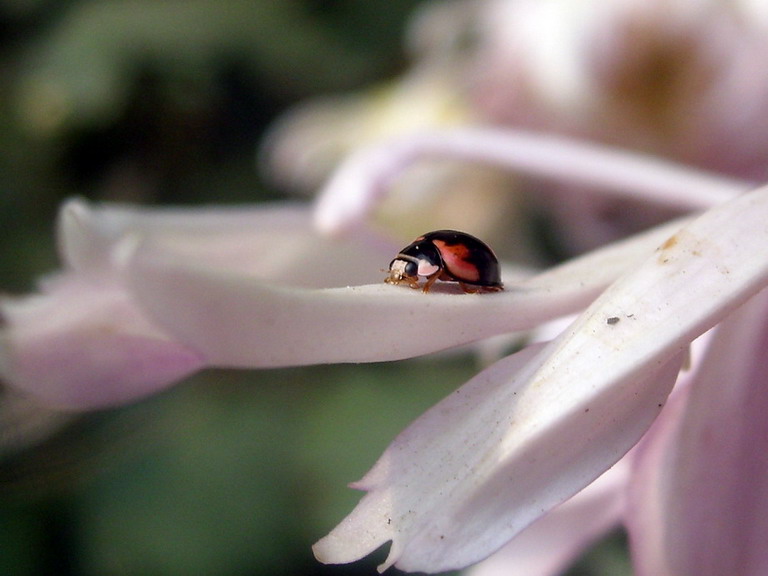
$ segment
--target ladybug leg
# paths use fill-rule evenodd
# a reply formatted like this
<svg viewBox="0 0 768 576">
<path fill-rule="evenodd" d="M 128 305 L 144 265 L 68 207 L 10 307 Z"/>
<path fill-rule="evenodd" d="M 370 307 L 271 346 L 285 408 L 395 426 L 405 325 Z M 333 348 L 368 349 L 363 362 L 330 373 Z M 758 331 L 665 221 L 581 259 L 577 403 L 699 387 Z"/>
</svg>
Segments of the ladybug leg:
<svg viewBox="0 0 768 576">
<path fill-rule="evenodd" d="M 385 284 L 398 285 L 404 282 L 408 284 L 410 288 L 414 289 L 418 289 L 420 286 L 417 277 L 409 277 L 405 276 L 403 277 L 389 276 L 384 279 Z"/>
<path fill-rule="evenodd" d="M 474 286 L 470 286 L 460 281 L 459 280 L 459 285 L 463 292 L 469 294 L 475 294 L 480 292 L 482 288 Z"/>
<path fill-rule="evenodd" d="M 487 293 L 497 292 L 503 290 L 503 287 L 499 286 L 471 286 L 466 284 L 462 282 L 458 282 L 461 288 L 466 294 Z"/>
<path fill-rule="evenodd" d="M 440 271 L 437 272 L 427 277 L 427 279 L 422 289 L 423 293 L 427 293 L 431 287 L 433 285 L 440 275 Z"/>
</svg>

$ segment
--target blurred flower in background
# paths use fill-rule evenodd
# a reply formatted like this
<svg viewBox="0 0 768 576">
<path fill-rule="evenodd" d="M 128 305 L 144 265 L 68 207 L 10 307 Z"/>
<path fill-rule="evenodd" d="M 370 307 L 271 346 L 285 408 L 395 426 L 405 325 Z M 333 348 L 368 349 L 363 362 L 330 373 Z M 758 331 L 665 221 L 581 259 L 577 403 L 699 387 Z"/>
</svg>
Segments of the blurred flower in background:
<svg viewBox="0 0 768 576">
<path fill-rule="evenodd" d="M 685 0 L 640 2 L 615 0 L 607 3 L 563 0 L 481 0 L 474 2 L 425 3 L 409 28 L 409 44 L 414 62 L 409 72 L 382 95 L 381 90 L 319 103 L 304 104 L 282 121 L 273 137 L 273 169 L 279 180 L 315 188 L 344 152 L 380 137 L 455 122 L 525 128 L 583 137 L 761 183 L 767 175 L 763 160 L 768 144 L 763 127 L 766 118 L 765 33 L 768 16 L 760 3 Z M 539 203 L 548 219 L 555 219 L 554 232 L 564 253 L 579 251 L 670 217 L 670 211 L 598 197 L 589 202 L 563 182 L 545 194 L 537 181 L 537 189 L 525 199 Z M 450 190 L 451 183 L 422 181 L 415 189 Z M 332 110 L 352 129 L 337 130 L 339 123 L 328 121 Z M 400 216 L 412 212 L 395 192 L 391 203 L 402 206 Z M 394 116 L 392 109 L 401 110 L 398 121 L 378 122 Z M 515 185 L 531 192 L 529 182 Z M 509 214 L 495 223 L 503 228 Z M 434 202 L 441 206 L 450 195 Z M 447 102 L 454 112 L 446 116 Z M 497 199 L 496 211 L 504 209 Z"/>
<path fill-rule="evenodd" d="M 760 63 L 765 59 L 765 27 L 768 22 L 765 8 L 754 1 L 712 2 L 698 0 L 586 2 L 550 1 L 485 2 L 479 16 L 482 33 L 469 74 L 473 107 L 485 121 L 510 126 L 522 126 L 581 136 L 759 182 L 767 177 L 764 161 L 768 141 L 764 136 L 767 79 Z M 546 203 L 564 237 L 582 247 L 598 245 L 623 230 L 638 229 L 666 215 L 641 206 L 597 200 L 588 204 L 565 188 Z M 576 214 L 581 226 L 571 225 Z"/>
<path fill-rule="evenodd" d="M 60 212 L 59 247 L 66 273 L 42 282 L 39 297 L 4 301 L 4 369 L 18 384 L 4 392 L 2 479 L 8 495 L 1 512 L 8 573 L 335 573 L 309 559 L 308 543 L 351 509 L 352 495 L 339 495 L 338 485 L 362 474 L 375 452 L 420 412 L 476 373 L 467 351 L 388 365 L 295 368 L 246 374 L 218 369 L 191 377 L 186 385 L 126 407 L 77 417 L 44 407 L 99 408 L 137 400 L 207 366 L 264 367 L 402 359 L 528 328 L 582 309 L 610 283 L 643 260 L 620 243 L 540 274 L 509 265 L 504 271 L 532 300 L 512 292 L 479 301 L 445 297 L 415 308 L 417 293 L 356 284 L 378 281 L 392 248 L 431 228 L 456 227 L 486 238 L 507 261 L 537 266 L 614 241 L 693 209 L 705 208 L 765 180 L 765 11 L 758 2 L 495 0 L 387 3 L 386 7 L 315 3 L 199 2 L 33 2 L 4 4 L 4 108 L 10 113 L 4 127 L 3 282 L 7 290 L 28 290 L 32 278 L 55 267 L 50 240 L 54 206 L 68 196 L 148 203 L 229 204 L 313 194 L 328 183 L 314 219 L 326 233 L 346 217 L 333 241 L 312 228 L 309 207 L 152 210 L 72 200 Z M 727 320 L 681 381 L 648 436 L 609 475 L 537 523 L 476 573 L 557 574 L 591 542 L 623 521 L 628 527 L 638 574 L 760 573 L 766 562 L 749 542 L 763 541 L 760 521 L 744 522 L 747 509 L 762 509 L 761 465 L 750 448 L 763 431 L 744 408 L 761 381 L 756 359 L 764 310 L 757 300 Z M 519 444 L 523 451 L 501 460 L 535 491 L 533 477 L 558 485 L 536 514 L 579 491 L 635 443 L 659 411 L 679 369 L 678 352 L 761 285 L 759 207 L 764 193 L 748 199 L 687 226 L 718 241 L 701 250 L 685 235 L 665 245 L 684 274 L 700 254 L 750 284 L 707 285 L 689 311 L 686 292 L 654 294 L 675 313 L 647 327 L 640 341 L 656 351 L 634 356 L 632 347 L 581 364 L 596 396 L 565 388 L 569 399 L 539 413 L 534 394 L 525 408 L 599 437 L 597 448 L 580 439 L 577 451 L 587 468 L 571 469 L 560 439 L 531 440 L 562 458 L 536 458 L 538 475 L 520 473 L 527 432 L 501 439 L 506 448 Z M 476 510 L 499 513 L 474 534 L 504 526 L 478 545 L 439 514 L 352 530 L 364 543 L 344 543 L 356 521 L 344 524 L 316 549 L 329 562 L 362 557 L 398 530 L 388 563 L 421 570 L 462 567 L 487 555 L 536 515 L 478 497 Z M 457 405 L 455 394 L 419 419 L 385 452 L 384 463 L 435 436 L 438 453 L 454 439 L 435 418 L 441 407 L 466 414 L 454 435 L 473 430 L 478 447 L 497 438 L 476 433 L 487 411 Z M 592 307 L 573 337 L 591 322 L 613 337 L 636 313 L 601 317 L 622 293 L 647 304 L 645 322 L 656 313 L 638 274 Z M 532 350 L 493 365 L 463 388 L 496 407 L 484 386 L 509 380 L 523 389 Z M 522 129 L 608 143 L 664 160 L 608 154 L 578 141 L 523 135 L 508 155 L 502 129 Z M 579 410 L 591 400 L 590 418 L 601 420 L 612 402 L 626 428 L 585 424 Z M 731 532 L 697 530 L 702 507 L 727 520 Z M 715 450 L 700 440 L 715 432 L 711 422 L 740 422 Z M 430 480 L 406 457 L 395 484 Z M 382 463 L 358 485 L 372 491 L 363 502 L 378 502 Z M 686 491 L 712 456 L 721 466 L 693 495 Z M 643 255 L 683 225 L 675 224 L 642 239 Z M 443 544 L 428 541 L 435 526 L 454 530 Z M 711 173 L 680 172 L 662 160 L 683 162 Z M 493 470 L 477 477 L 481 492 L 495 487 Z M 397 41 L 412 10 L 405 34 L 407 63 L 400 56 Z M 755 471 L 746 482 L 732 473 L 744 466 Z M 553 542 L 541 555 L 524 543 Z M 444 128 L 479 127 L 497 130 L 442 132 Z M 633 394 L 653 399 L 634 411 Z M 252 169 L 255 145 L 264 179 Z M 575 537 L 557 518 L 583 529 Z M 402 334 L 391 329 L 407 310 Z M 742 213 L 752 218 L 742 231 L 736 222 Z M 630 382 L 613 397 L 613 384 Z M 423 472 L 437 473 L 427 457 Z M 443 508 L 464 505 L 459 496 Z M 18 392 L 31 391 L 43 405 Z"/>
</svg>

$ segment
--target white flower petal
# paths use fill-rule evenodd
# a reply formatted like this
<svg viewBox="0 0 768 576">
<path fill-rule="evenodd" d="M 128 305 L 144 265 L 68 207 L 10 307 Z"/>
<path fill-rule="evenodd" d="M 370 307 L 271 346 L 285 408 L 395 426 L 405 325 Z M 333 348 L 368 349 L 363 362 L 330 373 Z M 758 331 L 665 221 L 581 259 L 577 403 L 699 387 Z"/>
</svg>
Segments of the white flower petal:
<svg viewBox="0 0 768 576">
<path fill-rule="evenodd" d="M 157 391 L 210 364 L 200 350 L 177 341 L 151 321 L 121 281 L 118 273 L 122 263 L 141 239 L 155 241 L 172 248 L 176 257 L 220 272 L 301 286 L 335 285 L 342 282 L 358 282 L 370 275 L 370 263 L 391 258 L 394 248 L 382 249 L 383 244 L 369 236 L 360 242 L 340 242 L 318 237 L 310 228 L 311 213 L 307 206 L 281 205 L 248 209 L 147 209 L 108 205 L 92 206 L 78 199 L 67 202 L 61 210 L 59 221 L 60 248 L 68 270 L 42 286 L 40 293 L 24 298 L 0 298 L 0 314 L 4 323 L 0 335 L 0 374 L 6 382 L 48 404 L 75 409 L 91 409 L 128 402 Z"/>
<path fill-rule="evenodd" d="M 730 574 L 756 576 L 768 573 L 768 521 L 764 512 L 768 507 L 768 433 L 768 397 L 765 393 L 768 364 L 765 352 L 768 336 L 768 294 L 762 293 L 737 311 L 717 328 L 705 359 L 682 399 L 673 404 L 674 414 L 664 415 L 663 426 L 653 428 L 640 453 L 637 475 L 633 478 L 631 496 L 632 508 L 627 520 L 640 575 L 715 576 Z"/>
<path fill-rule="evenodd" d="M 380 284 L 317 290 L 299 289 L 208 266 L 159 243 L 144 243 L 127 265 L 125 277 L 143 309 L 162 327 L 188 346 L 202 351 L 213 364 L 236 367 L 259 367 L 341 362 L 364 362 L 401 359 L 447 349 L 498 334 L 527 329 L 547 320 L 580 310 L 610 282 L 647 256 L 675 227 L 668 225 L 577 259 L 516 284 L 501 293 L 476 295 L 458 294 L 454 285 L 435 286 L 429 295 L 403 287 Z M 391 255 L 381 262 L 370 262 L 370 275 L 381 278 L 380 265 L 387 265 Z"/>
<path fill-rule="evenodd" d="M 536 519 L 590 483 L 621 456 L 653 420 L 674 381 L 679 364 L 671 363 L 640 381 L 633 379 L 595 392 L 595 375 L 584 385 L 573 371 L 599 373 L 590 357 L 570 369 L 573 378 L 538 377 L 550 351 L 536 346 L 496 363 L 423 415 L 395 440 L 374 467 L 355 487 L 370 491 L 338 527 L 314 546 L 317 559 L 330 563 L 350 562 L 367 554 L 391 539 L 393 544 L 383 569 L 393 564 L 407 571 L 437 572 L 466 566 L 487 557 Z"/>
<path fill-rule="evenodd" d="M 362 283 L 371 278 L 370 261 L 375 258 L 388 259 L 397 247 L 369 235 L 344 244 L 315 234 L 311 226 L 312 215 L 309 206 L 296 204 L 259 205 L 251 207 L 150 209 L 109 204 L 93 206 L 77 198 L 64 204 L 59 217 L 59 244 L 62 257 L 69 267 L 83 273 L 112 276 L 125 248 L 122 244 L 134 242 L 136 238 L 150 239 L 173 247 L 178 256 L 219 269 L 234 271 L 240 274 L 285 282 L 292 285 L 315 287 Z"/>
<path fill-rule="evenodd" d="M 730 199 L 750 188 L 748 183 L 676 165 L 660 160 L 622 152 L 614 149 L 572 141 L 554 136 L 522 132 L 485 129 L 461 129 L 399 139 L 354 153 L 335 173 L 318 199 L 315 220 L 321 230 L 331 233 L 339 233 L 352 229 L 378 206 L 390 191 L 390 185 L 411 163 L 428 158 L 443 157 L 487 163 L 510 169 L 565 181 L 572 185 L 582 185 L 604 189 L 614 196 L 633 197 L 675 207 L 690 209 L 707 208 Z"/>
<path fill-rule="evenodd" d="M 422 416 L 397 439 L 358 486 L 370 491 L 347 519 L 316 546 L 316 555 L 325 562 L 348 562 L 390 540 L 394 541 L 385 567 L 394 563 L 405 570 L 433 572 L 465 566 L 487 556 L 541 515 L 583 488 L 614 463 L 640 438 L 660 410 L 674 382 L 684 351 L 691 341 L 764 286 L 768 280 L 768 258 L 764 257 L 768 240 L 768 188 L 762 188 L 704 214 L 669 238 L 652 258 L 610 287 L 566 332 L 536 355 L 526 352 L 496 364 Z"/>
<path fill-rule="evenodd" d="M 563 573 L 572 562 L 591 544 L 620 523 L 624 509 L 624 493 L 630 470 L 629 457 L 625 457 L 585 489 L 533 523 L 499 551 L 487 559 L 466 571 L 466 576 L 555 576 Z"/>
</svg>

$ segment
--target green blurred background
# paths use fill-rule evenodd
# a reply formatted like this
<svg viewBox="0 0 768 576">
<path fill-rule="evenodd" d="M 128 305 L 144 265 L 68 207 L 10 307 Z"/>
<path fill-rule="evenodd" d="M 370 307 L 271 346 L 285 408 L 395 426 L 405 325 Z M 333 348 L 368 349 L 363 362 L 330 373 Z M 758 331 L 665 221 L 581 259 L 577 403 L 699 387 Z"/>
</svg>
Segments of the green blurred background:
<svg viewBox="0 0 768 576">
<path fill-rule="evenodd" d="M 373 574 L 383 555 L 350 566 L 324 567 L 314 560 L 309 546 L 351 510 L 360 495 L 344 485 L 360 478 L 394 436 L 425 409 L 473 375 L 478 367 L 470 357 L 362 366 L 334 366 L 249 372 L 207 371 L 158 396 L 122 409 L 83 415 L 53 413 L 5 393 L 0 411 L 2 458 L 0 465 L 0 575 L 298 575 Z M 152 204 L 242 203 L 281 199 L 282 193 L 265 183 L 256 169 L 256 148 L 265 129 L 290 106 L 315 95 L 350 91 L 399 74 L 406 65 L 402 49 L 403 25 L 419 1 L 227 0 L 0 0 L 0 291 L 19 294 L 33 290 L 35 279 L 57 268 L 53 224 L 58 204 L 69 196 Z M 573 574 L 618 574 L 626 570 L 626 560 L 610 544 L 575 569 Z"/>
</svg>

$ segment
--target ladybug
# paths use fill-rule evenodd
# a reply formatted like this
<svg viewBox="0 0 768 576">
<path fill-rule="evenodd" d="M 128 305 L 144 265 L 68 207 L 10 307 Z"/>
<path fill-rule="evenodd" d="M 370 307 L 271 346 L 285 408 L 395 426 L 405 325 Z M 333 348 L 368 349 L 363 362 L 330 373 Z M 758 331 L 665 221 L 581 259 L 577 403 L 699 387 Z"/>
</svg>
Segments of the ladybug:
<svg viewBox="0 0 768 576">
<path fill-rule="evenodd" d="M 489 246 L 477 238 L 466 233 L 453 230 L 438 230 L 422 235 L 400 251 L 389 265 L 389 275 L 384 281 L 389 284 L 407 283 L 411 288 L 419 289 L 419 276 L 427 277 L 422 289 L 426 293 L 437 280 L 457 282 L 465 293 L 486 292 L 494 292 L 503 290 L 498 259 Z"/>
</svg>

